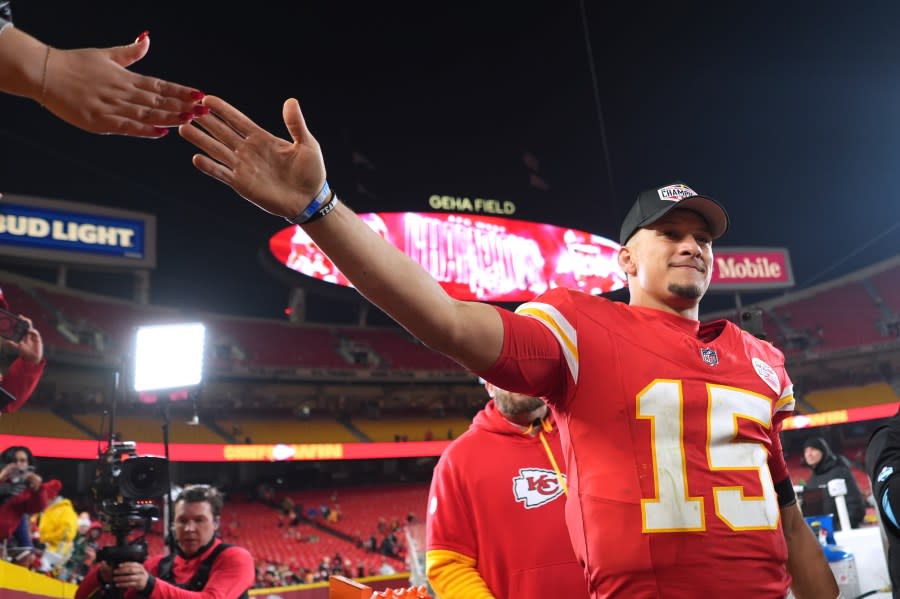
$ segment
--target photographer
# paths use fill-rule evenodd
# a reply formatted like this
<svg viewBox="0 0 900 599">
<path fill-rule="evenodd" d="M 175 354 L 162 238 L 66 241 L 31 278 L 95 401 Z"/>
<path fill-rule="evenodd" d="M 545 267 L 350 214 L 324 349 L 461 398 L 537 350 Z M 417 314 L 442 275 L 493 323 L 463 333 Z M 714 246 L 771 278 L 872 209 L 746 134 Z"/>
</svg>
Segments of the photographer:
<svg viewBox="0 0 900 599">
<path fill-rule="evenodd" d="M 45 364 L 42 339 L 38 331 L 34 328 L 30 319 L 21 316 L 29 325 L 28 330 L 23 338 L 18 342 L 7 339 L 0 338 L 0 346 L 12 348 L 18 353 L 18 357 L 14 360 L 5 374 L 0 377 L 0 385 L 13 399 L 5 401 L 0 396 L 0 413 L 9 413 L 14 412 L 20 408 L 27 402 L 37 385 L 43 373 Z M 0 291 L 0 308 L 9 311 L 9 307 L 1 288 Z"/>
<path fill-rule="evenodd" d="M 227 545 L 216 537 L 223 500 L 217 489 L 206 485 L 192 485 L 184 488 L 175 503 L 173 529 L 177 547 L 175 555 L 151 557 L 145 565 L 137 562 L 124 562 L 114 568 L 109 564 L 101 563 L 90 571 L 78 588 L 74 599 L 98 599 L 104 596 L 103 585 L 109 585 L 123 592 L 124 599 L 147 597 L 155 599 L 197 599 L 201 598 L 234 599 L 247 596 L 246 591 L 253 585 L 255 578 L 254 562 L 248 551 L 240 547 Z"/>
<path fill-rule="evenodd" d="M 34 473 L 34 460 L 29 448 L 22 446 L 11 446 L 2 453 L 3 466 L 0 470 L 0 540 L 10 538 L 21 524 L 23 517 L 43 511 L 47 506 L 49 501 L 55 497 L 61 488 L 61 482 L 54 480 L 44 483 L 40 475 Z M 30 538 L 18 539 L 20 545 L 30 546 Z"/>
</svg>

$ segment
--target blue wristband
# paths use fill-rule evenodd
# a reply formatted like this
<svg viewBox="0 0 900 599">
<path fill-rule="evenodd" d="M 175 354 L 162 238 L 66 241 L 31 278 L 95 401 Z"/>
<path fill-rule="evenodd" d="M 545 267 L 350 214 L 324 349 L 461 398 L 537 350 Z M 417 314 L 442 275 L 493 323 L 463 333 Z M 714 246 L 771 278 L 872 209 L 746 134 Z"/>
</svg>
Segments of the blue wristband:
<svg viewBox="0 0 900 599">
<path fill-rule="evenodd" d="M 286 219 L 289 223 L 300 225 L 306 222 L 315 215 L 320 208 L 330 200 L 331 196 L 331 191 L 327 179 L 317 195 L 301 214 L 293 219 L 287 218 Z"/>
</svg>

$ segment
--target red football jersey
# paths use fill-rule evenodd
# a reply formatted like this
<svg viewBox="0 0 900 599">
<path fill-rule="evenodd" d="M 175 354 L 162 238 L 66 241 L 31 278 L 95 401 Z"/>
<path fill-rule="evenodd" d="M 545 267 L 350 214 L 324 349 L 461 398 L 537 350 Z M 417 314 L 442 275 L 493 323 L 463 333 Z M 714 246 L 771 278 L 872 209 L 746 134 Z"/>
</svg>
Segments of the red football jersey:
<svg viewBox="0 0 900 599">
<path fill-rule="evenodd" d="M 496 598 L 541 599 L 560 596 L 569 599 L 588 599 L 587 583 L 583 569 L 576 559 L 566 528 L 565 513 L 566 496 L 539 435 L 526 435 L 503 417 L 491 401 L 475 418 L 471 427 L 443 453 L 435 470 L 429 497 L 427 521 L 427 550 L 450 550 L 474 559 L 479 573 Z M 558 465 L 563 468 L 559 431 L 555 426 L 552 431 L 543 433 Z"/>
<path fill-rule="evenodd" d="M 726 321 L 705 324 L 653 309 L 633 307 L 570 290 L 557 289 L 519 307 L 516 315 L 500 310 L 506 331 L 501 357 L 483 377 L 505 389 L 546 397 L 560 427 L 570 483 L 567 522 L 575 552 L 586 565 L 593 597 L 638 599 L 739 598 L 784 598 L 790 582 L 785 566 L 787 554 L 773 482 L 788 476 L 778 436 L 781 420 L 794 409 L 793 391 L 779 351 Z"/>
</svg>

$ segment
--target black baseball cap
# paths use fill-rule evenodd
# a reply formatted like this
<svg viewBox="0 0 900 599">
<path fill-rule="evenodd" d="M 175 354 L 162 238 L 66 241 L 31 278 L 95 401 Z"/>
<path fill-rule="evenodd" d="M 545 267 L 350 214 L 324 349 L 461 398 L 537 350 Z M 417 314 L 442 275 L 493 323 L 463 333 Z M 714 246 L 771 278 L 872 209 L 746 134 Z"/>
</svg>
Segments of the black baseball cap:
<svg viewBox="0 0 900 599">
<path fill-rule="evenodd" d="M 683 208 L 695 211 L 705 219 L 709 227 L 713 239 L 718 239 L 728 230 L 729 219 L 724 207 L 710 197 L 698 194 L 683 182 L 675 182 L 656 189 L 645 190 L 639 194 L 636 201 L 624 219 L 620 232 L 620 244 L 624 246 L 637 230 L 653 223 L 675 208 Z"/>
</svg>

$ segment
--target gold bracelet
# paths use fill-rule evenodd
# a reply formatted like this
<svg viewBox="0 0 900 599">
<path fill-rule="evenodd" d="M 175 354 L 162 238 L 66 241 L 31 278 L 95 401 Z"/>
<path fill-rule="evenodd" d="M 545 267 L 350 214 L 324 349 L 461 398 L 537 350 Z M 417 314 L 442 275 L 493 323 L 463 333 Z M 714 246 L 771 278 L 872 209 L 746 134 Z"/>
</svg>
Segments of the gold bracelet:
<svg viewBox="0 0 900 599">
<path fill-rule="evenodd" d="M 41 93 L 39 102 L 41 106 L 45 106 L 46 84 L 47 74 L 47 70 L 51 47 L 47 45 L 44 59 L 43 64 L 42 74 L 41 89 Z"/>
</svg>

